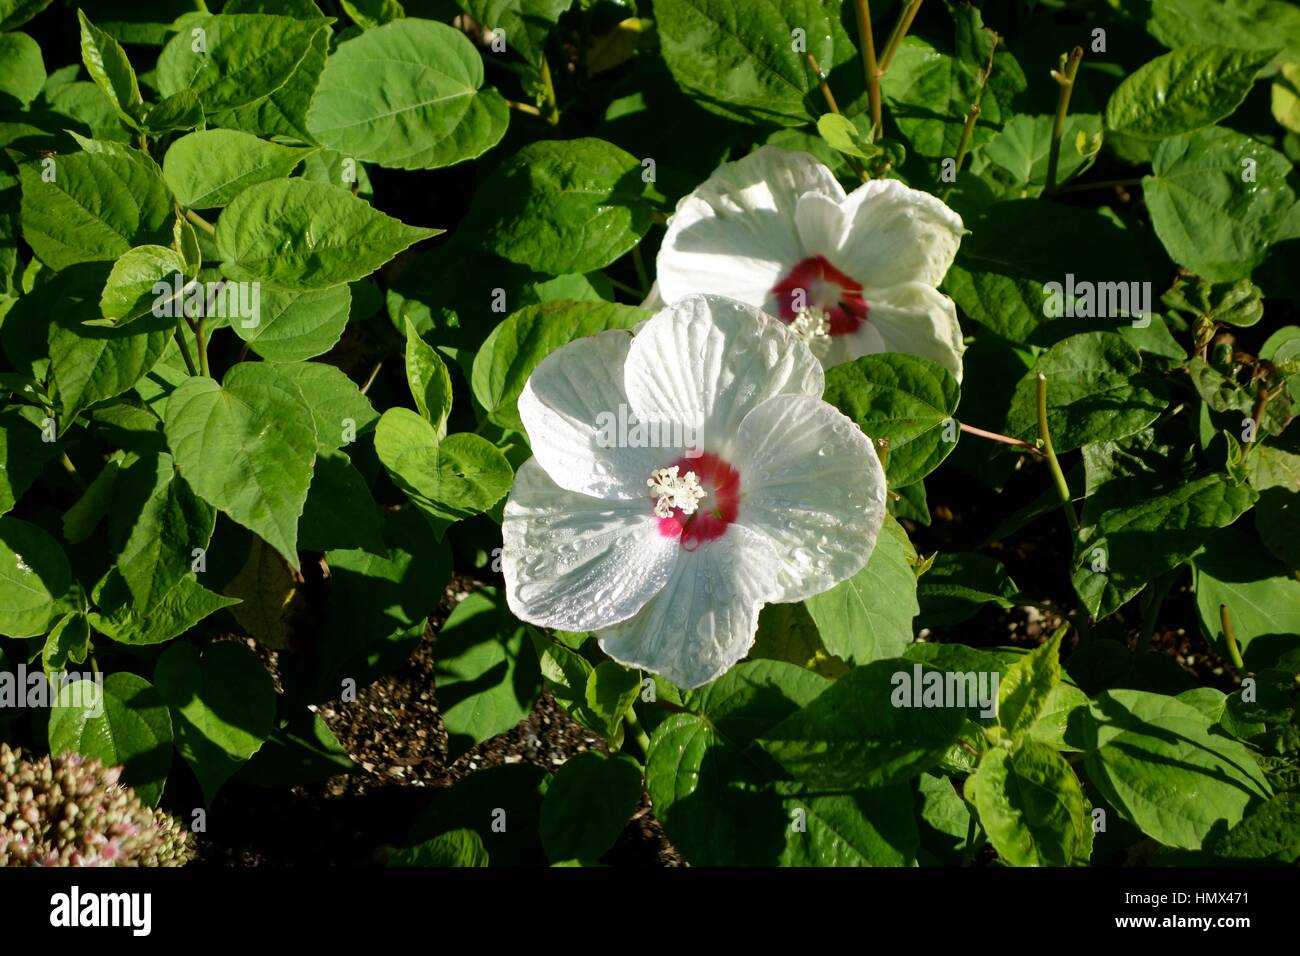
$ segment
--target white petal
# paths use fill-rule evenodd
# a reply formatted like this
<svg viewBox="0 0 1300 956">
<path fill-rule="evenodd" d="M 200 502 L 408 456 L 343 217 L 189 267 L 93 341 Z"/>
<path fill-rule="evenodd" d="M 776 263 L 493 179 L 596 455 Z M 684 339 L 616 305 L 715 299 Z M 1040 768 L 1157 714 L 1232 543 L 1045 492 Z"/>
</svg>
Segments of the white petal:
<svg viewBox="0 0 1300 956">
<path fill-rule="evenodd" d="M 688 295 L 703 293 L 722 295 L 760 307 L 767 303 L 769 290 L 807 255 L 800 241 L 796 215 L 801 195 L 817 192 L 838 203 L 845 194 L 829 170 L 812 155 L 764 146 L 738 161 L 724 164 L 679 204 L 669 224 L 657 258 L 657 279 L 663 300 L 670 303 Z"/>
<path fill-rule="evenodd" d="M 805 258 L 818 255 L 833 259 L 843 244 L 847 223 L 842 204 L 834 198 L 815 192 L 801 196 L 796 213 L 796 222 Z"/>
<path fill-rule="evenodd" d="M 895 180 L 881 179 L 864 184 L 849 195 L 844 204 L 844 213 L 848 223 L 843 244 L 835 256 L 828 256 L 835 266 L 871 290 L 916 280 L 937 287 L 953 262 L 964 228 L 960 217 L 936 197 L 910 188 Z"/>
<path fill-rule="evenodd" d="M 609 627 L 634 615 L 667 583 L 681 548 L 679 539 L 661 536 L 647 496 L 641 501 L 610 501 L 581 495 L 557 486 L 533 458 L 520 467 L 504 510 L 502 563 L 509 607 L 519 619 L 543 626 L 578 631 Z"/>
<path fill-rule="evenodd" d="M 683 689 L 695 688 L 715 679 L 743 657 L 754 642 L 759 611 L 774 590 L 777 555 L 760 535 L 734 523 L 721 538 L 703 544 L 694 552 L 682 552 L 667 585 L 637 616 L 597 635 L 602 650 L 623 665 L 642 668 L 664 676 Z"/>
<path fill-rule="evenodd" d="M 678 423 L 698 430 L 704 450 L 730 459 L 736 432 L 745 415 L 762 401 L 776 394 L 797 393 L 820 396 L 825 383 L 821 366 L 803 342 L 780 321 L 752 307 L 714 296 L 691 296 L 652 316 L 637 334 L 628 353 L 624 380 L 629 401 L 638 418 Z"/>
<path fill-rule="evenodd" d="M 536 459 L 555 483 L 568 490 L 603 498 L 642 499 L 646 494 L 646 479 L 654 468 L 661 467 L 676 456 L 659 448 L 618 447 L 616 426 L 621 406 L 630 414 L 631 405 L 624 390 L 623 367 L 633 339 L 626 331 L 612 330 L 578 340 L 555 350 L 538 365 L 526 383 L 517 405 Z M 601 428 L 613 422 L 615 431 Z"/>
<path fill-rule="evenodd" d="M 964 343 L 954 304 L 949 297 L 922 283 L 905 283 L 900 285 L 872 291 L 868 298 L 868 319 L 865 325 L 876 329 L 885 351 L 907 353 L 931 360 L 947 368 L 960 383 L 962 376 Z"/>
<path fill-rule="evenodd" d="M 886 479 L 872 441 L 850 420 L 821 399 L 805 396 L 777 396 L 757 407 L 743 422 L 737 444 L 741 451 L 735 465 L 741 476 L 741 497 L 737 522 L 768 537 L 779 557 L 778 580 L 781 592 L 776 602 L 795 602 L 825 590 L 858 572 L 868 562 L 885 514 Z"/>
</svg>

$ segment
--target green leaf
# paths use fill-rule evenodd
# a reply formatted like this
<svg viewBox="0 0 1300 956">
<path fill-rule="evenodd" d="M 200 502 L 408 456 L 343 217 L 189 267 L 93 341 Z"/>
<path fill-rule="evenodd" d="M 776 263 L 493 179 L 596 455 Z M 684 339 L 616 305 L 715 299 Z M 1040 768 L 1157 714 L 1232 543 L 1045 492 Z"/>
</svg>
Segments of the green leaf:
<svg viewBox="0 0 1300 956">
<path fill-rule="evenodd" d="M 237 599 L 219 595 L 203 587 L 192 573 L 185 575 L 153 604 L 137 607 L 122 577 L 112 568 L 92 594 L 99 611 L 89 613 L 88 618 L 93 627 L 118 642 L 131 645 L 150 645 L 163 643 L 183 634 L 218 610 L 238 603 Z"/>
<path fill-rule="evenodd" d="M 335 366 L 316 362 L 301 362 L 279 365 L 276 369 L 282 376 L 297 385 L 313 416 L 318 440 L 320 446 L 333 449 L 355 440 L 356 436 L 370 430 L 379 418 L 369 400 L 343 371 Z"/>
<path fill-rule="evenodd" d="M 68 610 L 67 599 L 73 580 L 66 556 L 57 541 L 38 526 L 12 517 L 0 517 L 0 635 L 13 638 L 35 637 L 46 633 L 54 622 Z"/>
<path fill-rule="evenodd" d="M 682 694 L 682 705 L 691 711 L 707 718 L 712 726 L 732 745 L 743 748 L 781 720 L 795 713 L 832 685 L 827 679 L 801 667 L 780 660 L 743 661 L 709 684 Z"/>
<path fill-rule="evenodd" d="M 1160 139 L 1197 130 L 1215 123 L 1233 113 L 1249 92 L 1259 71 L 1269 63 L 1275 50 L 1253 51 L 1223 46 L 1182 46 L 1145 64 L 1122 81 L 1107 103 L 1106 126 L 1121 135 L 1143 139 Z"/>
<path fill-rule="evenodd" d="M 355 770 L 357 766 L 319 714 L 303 708 L 287 719 L 281 719 L 270 737 L 239 772 L 239 778 L 263 787 L 274 788 L 289 788 L 322 781 L 330 777 Z"/>
<path fill-rule="evenodd" d="M 507 48 L 522 57 L 533 68 L 539 68 L 544 56 L 546 36 L 553 30 L 561 15 L 573 5 L 574 0 L 460 0 L 459 5 L 477 22 L 503 39 Z"/>
<path fill-rule="evenodd" d="M 1206 541 L 1205 550 L 1193 559 L 1196 605 L 1203 632 L 1222 656 L 1228 656 L 1221 622 L 1220 605 L 1228 606 L 1235 639 L 1249 668 L 1255 671 L 1273 664 L 1281 653 L 1300 644 L 1300 581 L 1263 549 L 1257 540 L 1235 527 L 1217 533 Z"/>
<path fill-rule="evenodd" d="M 1214 43 L 1249 49 L 1274 49 L 1285 47 L 1283 55 L 1295 59 L 1300 52 L 1300 10 L 1283 0 L 1236 0 L 1232 3 L 1222 3 L 1217 0 L 1154 0 L 1150 6 L 1150 17 L 1146 24 L 1148 31 L 1167 47 L 1174 47 L 1195 43 Z"/>
<path fill-rule="evenodd" d="M 542 802 L 540 834 L 549 859 L 554 862 L 568 860 L 597 861 L 614 843 L 636 809 L 641 797 L 641 773 L 636 764 L 626 757 L 609 757 L 596 752 L 584 752 L 567 760 L 552 779 Z"/>
<path fill-rule="evenodd" d="M 1163 384 L 1153 377 L 1143 377 L 1140 353 L 1119 334 L 1111 332 L 1092 332 L 1069 336 L 1047 350 L 1017 385 L 1008 414 L 1008 434 L 1032 444 L 1038 438 L 1037 395 L 1039 373 L 1047 377 L 1047 419 L 1053 446 L 1058 454 L 1090 443 L 1126 437 L 1144 429 L 1163 412 L 1167 398 Z"/>
<path fill-rule="evenodd" d="M 1012 196 L 1038 196 L 1045 185 L 1055 116 L 1047 114 L 1019 114 L 1011 117 L 979 154 L 982 161 L 987 161 L 998 179 L 1007 183 Z M 1101 134 L 1101 117 L 1096 114 L 1070 112 L 1063 132 L 1057 170 L 1057 184 L 1067 182 L 1088 164 L 1093 154 L 1081 152 L 1074 144 L 1081 136 L 1088 145 L 1094 143 Z"/>
<path fill-rule="evenodd" d="M 412 410 L 398 407 L 387 410 L 376 427 L 375 449 L 391 478 L 423 513 L 439 536 L 454 522 L 488 510 L 508 492 L 513 479 L 513 471 L 505 457 L 494 445 L 477 435 L 461 433 L 440 440 L 434 427 Z"/>
<path fill-rule="evenodd" d="M 840 21 L 840 4 L 823 0 L 785 0 L 757 5 L 739 0 L 661 0 L 654 9 L 664 59 L 678 84 L 699 105 L 724 117 L 766 126 L 802 126 L 810 122 L 812 97 L 821 97 L 801 47 L 794 42 L 796 28 L 805 32 L 808 53 L 814 54 L 822 69 L 857 83 L 850 97 L 840 90 L 842 107 L 848 112 L 863 92 L 860 67 L 856 73 L 838 69 L 856 61 L 856 52 Z M 816 113 L 824 106 L 818 98 Z"/>
<path fill-rule="evenodd" d="M 826 113 L 817 119 L 818 134 L 831 146 L 842 153 L 862 159 L 871 159 L 882 151 L 872 143 L 870 137 L 870 121 L 867 119 L 867 130 L 859 129 L 855 122 L 842 114 L 836 113 Z M 858 120 L 867 118 L 861 115 Z"/>
<path fill-rule="evenodd" d="M 1209 474 L 1138 502 L 1104 512 L 1081 536 L 1073 580 L 1076 591 L 1095 618 L 1107 617 L 1138 593 L 1147 583 L 1195 556 L 1216 529 L 1229 525 L 1254 504 L 1256 493 L 1247 486 L 1234 484 L 1221 474 Z"/>
<path fill-rule="evenodd" d="M 181 206 L 197 209 L 224 207 L 244 189 L 254 184 L 285 178 L 315 148 L 296 148 L 265 141 L 247 133 L 222 128 L 194 132 L 180 138 L 171 145 L 163 159 L 163 177 Z"/>
<path fill-rule="evenodd" d="M 908 36 L 900 46 L 888 72 L 881 79 L 881 92 L 892 116 L 914 151 L 930 158 L 956 157 L 969 107 L 978 100 L 981 110 L 970 139 L 970 149 L 978 148 L 991 140 L 1011 114 L 1010 100 L 1026 88 L 1025 75 L 1004 44 L 994 45 L 994 34 L 983 26 L 980 15 L 974 8 L 954 9 L 957 25 L 954 55 L 940 50 L 920 37 Z M 981 94 L 981 78 L 990 61 L 992 53 L 992 70 Z"/>
<path fill-rule="evenodd" d="M 878 661 L 855 668 L 797 713 L 766 731 L 759 743 L 789 773 L 811 788 L 845 789 L 878 788 L 902 782 L 937 764 L 959 733 L 964 710 L 953 707 L 932 708 L 907 706 L 911 699 L 902 694 L 898 674 L 911 680 L 914 665 L 899 659 Z M 902 707 L 893 703 L 894 698 L 905 698 Z"/>
<path fill-rule="evenodd" d="M 1300 792 L 1278 793 L 1269 801 L 1246 815 L 1239 824 L 1214 843 L 1212 850 L 1216 856 L 1228 860 L 1266 862 L 1294 866 L 1300 859 Z"/>
<path fill-rule="evenodd" d="M 405 366 L 408 384 L 417 408 L 422 416 L 433 425 L 439 439 L 445 438 L 447 431 L 446 425 L 452 404 L 452 386 L 450 376 L 445 364 L 434 349 L 422 340 L 411 323 L 407 319 L 406 337 Z"/>
<path fill-rule="evenodd" d="M 828 652 L 852 664 L 866 664 L 878 659 L 897 657 L 913 639 L 912 622 L 918 611 L 917 580 L 908 557 L 910 547 L 905 532 L 891 517 L 884 523 L 870 558 L 861 571 L 826 591 L 806 599 L 804 603 L 815 623 Z"/>
<path fill-rule="evenodd" d="M 49 5 L 52 0 L 0 0 L 0 31 L 8 31 L 17 28 L 35 16 Z"/>
<path fill-rule="evenodd" d="M 623 738 L 623 718 L 635 701 L 641 686 L 640 672 L 627 669 L 612 661 L 601 661 L 588 676 L 584 693 L 587 716 L 594 718 L 596 730 L 615 747 L 621 746 Z"/>
<path fill-rule="evenodd" d="M 238 641 L 223 641 L 210 645 L 202 654 L 189 643 L 173 643 L 158 660 L 154 681 L 172 713 L 177 748 L 198 778 L 209 807 L 219 787 L 251 757 L 271 734 L 277 701 L 270 674 L 250 649 Z"/>
<path fill-rule="evenodd" d="M 45 68 L 39 44 L 25 33 L 0 33 L 0 99 L 11 98 L 23 107 L 27 106 L 40 94 L 46 79 Z"/>
<path fill-rule="evenodd" d="M 49 713 L 48 742 L 52 753 L 77 752 L 89 758 L 98 758 L 105 766 L 124 766 L 122 782 L 134 788 L 144 803 L 156 807 L 172 762 L 173 724 L 166 705 L 157 690 L 145 680 L 131 673 L 119 672 L 104 677 L 102 691 L 92 681 L 84 680 L 63 686 Z"/>
<path fill-rule="evenodd" d="M 960 399 L 960 388 L 955 378 L 944 368 L 926 359 L 901 353 L 884 353 L 866 356 L 827 371 L 824 399 L 855 421 L 870 438 L 890 442 L 886 471 L 891 488 L 912 484 L 937 467 L 956 445 L 956 422 L 952 419 Z"/>
<path fill-rule="evenodd" d="M 25 408 L 0 412 L 0 476 L 0 515 L 9 512 L 40 473 L 46 463 L 59 453 L 58 443 L 43 441 L 43 414 L 39 409 Z"/>
<path fill-rule="evenodd" d="M 80 664 L 85 662 L 90 650 L 91 633 L 89 623 L 84 614 L 70 612 L 60 619 L 47 636 L 42 652 L 42 665 L 47 675 L 63 671 L 72 663 Z"/>
<path fill-rule="evenodd" d="M 327 353 L 338 343 L 349 320 L 352 301 L 351 288 L 347 285 L 339 285 L 328 289 L 307 291 L 260 290 L 256 321 L 246 326 L 244 320 L 232 321 L 231 328 L 257 355 L 271 362 L 288 363 L 303 361 Z"/>
<path fill-rule="evenodd" d="M 639 159 L 611 144 L 593 137 L 562 141 L 548 140 L 531 143 L 498 166 L 476 192 L 476 200 L 462 229 L 481 240 L 485 248 L 509 260 L 552 275 L 586 272 L 605 267 L 633 248 L 650 227 L 650 210 L 643 197 L 646 185 Z"/>
<path fill-rule="evenodd" d="M 1175 262 L 1211 280 L 1228 281 L 1243 277 L 1265 258 L 1297 200 L 1288 179 L 1292 166 L 1287 157 L 1247 136 L 1225 128 L 1215 127 L 1165 140 L 1155 151 L 1152 175 L 1143 178 L 1143 190 L 1157 235 Z"/>
<path fill-rule="evenodd" d="M 131 249 L 115 262 L 103 289 L 99 304 L 101 315 L 119 327 L 148 314 L 156 308 L 160 313 L 173 297 L 173 276 L 186 273 L 186 264 L 179 253 L 170 248 L 158 245 L 145 245 Z M 160 295 L 155 288 L 160 282 L 168 289 Z"/>
<path fill-rule="evenodd" d="M 410 847 L 389 851 L 386 861 L 388 867 L 402 868 L 421 867 L 485 867 L 489 865 L 489 856 L 478 833 L 472 829 L 462 828 L 449 831 Z"/>
<path fill-rule="evenodd" d="M 1063 626 L 1047 642 L 1015 662 L 1002 677 L 999 687 L 998 722 L 1014 741 L 1031 731 L 1046 708 L 1051 694 L 1061 680 L 1060 646 L 1065 630 Z"/>
<path fill-rule="evenodd" d="M 82 60 L 91 78 L 108 99 L 119 116 L 129 128 L 138 130 L 144 107 L 135 72 L 120 44 L 112 37 L 91 23 L 82 10 L 78 9 L 77 13 L 80 25 L 80 43 Z"/>
<path fill-rule="evenodd" d="M 306 499 L 317 447 L 317 436 L 312 409 L 304 399 L 300 387 L 265 363 L 241 363 L 228 371 L 222 384 L 208 378 L 189 378 L 176 389 L 167 402 L 164 430 L 179 472 L 198 495 L 273 545 L 295 569 L 298 565 L 296 543 L 298 521 Z"/>
<path fill-rule="evenodd" d="M 484 587 L 464 598 L 448 618 L 435 641 L 435 675 L 440 712 L 448 734 L 448 749 L 451 759 L 487 739 L 510 729 L 530 712 L 541 686 L 534 655 L 524 647 L 525 629 L 509 612 L 503 595 L 493 588 Z"/>
<path fill-rule="evenodd" d="M 215 241 L 225 277 L 238 280 L 259 280 L 274 288 L 290 290 L 323 289 L 366 277 L 416 241 L 438 234 L 441 230 L 411 227 L 389 217 L 348 192 L 326 184 L 292 179 L 261 183 L 247 188 L 232 200 L 217 222 Z"/>
<path fill-rule="evenodd" d="M 194 551 L 206 549 L 215 526 L 215 511 L 197 496 L 176 472 L 171 455 L 159 454 L 139 458 L 121 470 L 114 483 L 111 508 L 109 512 L 109 531 L 115 570 L 126 586 L 138 608 L 152 608 L 191 568 Z"/>
<path fill-rule="evenodd" d="M 995 604 L 1003 609 L 1012 608 L 1019 589 L 999 561 L 976 552 L 939 553 L 928 570 L 919 579 L 916 592 L 920 619 L 927 626 L 948 626 L 959 623 L 973 616 L 985 604 Z"/>
<path fill-rule="evenodd" d="M 483 89 L 483 63 L 472 42 L 458 29 L 443 23 L 411 18 L 399 20 L 365 32 L 340 44 L 326 63 L 307 118 L 311 135 L 324 145 L 356 159 L 402 169 L 429 169 L 449 166 L 481 155 L 501 140 L 509 120 L 506 102 L 494 88 Z"/>
<path fill-rule="evenodd" d="M 784 865 L 791 866 L 904 866 L 913 864 L 919 843 L 907 788 L 895 787 L 837 795 L 805 795 L 789 792 L 752 750 L 742 752 L 722 737 L 707 718 L 690 714 L 673 714 L 655 729 L 647 762 L 646 785 L 657 815 L 673 844 L 692 864 L 702 866 Z M 766 706 L 786 710 L 791 702 L 776 692 L 765 694 Z"/>
<path fill-rule="evenodd" d="M 451 555 L 445 543 L 435 542 L 419 512 L 410 507 L 382 513 L 385 548 L 378 553 L 357 549 L 334 549 L 324 555 L 330 571 L 330 594 L 324 610 L 324 624 L 311 654 L 289 664 L 286 686 L 308 703 L 337 699 L 346 679 L 360 686 L 384 673 L 391 673 L 407 659 L 424 636 L 429 617 L 443 597 L 451 572 Z"/>
<path fill-rule="evenodd" d="M 577 339 L 611 329 L 630 328 L 651 315 L 648 311 L 614 303 L 561 300 L 527 307 L 514 312 L 493 330 L 475 356 L 471 379 L 474 396 L 486 411 L 488 420 L 504 428 L 523 432 L 524 427 L 517 410 L 517 401 L 528 378 L 544 358 L 560 347 Z"/>
<path fill-rule="evenodd" d="M 302 550 L 323 551 L 334 549 L 361 549 L 377 554 L 386 554 L 380 513 L 365 479 L 344 452 L 321 446 L 318 450 L 308 495 L 299 525 L 299 546 Z"/>
<path fill-rule="evenodd" d="M 171 240 L 172 205 L 158 166 L 138 151 L 114 144 L 85 140 L 97 148 L 20 166 L 23 236 L 41 260 L 56 271 L 81 262 L 115 260 L 136 245 L 149 244 L 167 245 Z"/>
<path fill-rule="evenodd" d="M 208 116 L 253 105 L 286 84 L 311 49 L 316 34 L 327 29 L 325 20 L 301 20 L 290 17 L 258 14 L 236 15 L 213 15 L 193 14 L 178 23 L 180 28 L 159 54 L 155 76 L 158 90 L 164 97 L 191 90 Z"/>
<path fill-rule="evenodd" d="M 1123 818 L 1163 845 L 1198 850 L 1216 826 L 1234 827 L 1254 800 L 1266 800 L 1272 793 L 1251 752 L 1243 744 L 1213 732 L 1209 718 L 1187 704 L 1165 696 L 1134 690 L 1105 691 L 1092 703 L 1082 727 L 1088 779 Z"/>
<path fill-rule="evenodd" d="M 965 797 L 976 805 L 982 827 L 1002 860 L 1012 866 L 1062 866 L 1086 864 L 1090 855 L 1092 834 L 1081 786 L 1067 762 L 1049 747 L 1027 740 L 1013 752 L 997 747 L 985 753 L 975 774 L 966 781 Z"/>
<path fill-rule="evenodd" d="M 213 118 L 223 125 L 261 136 L 286 138 L 311 144 L 314 140 L 308 129 L 307 120 L 309 109 L 327 59 L 332 35 L 329 29 L 320 29 L 313 35 L 309 47 L 284 84 L 255 102 L 218 115 Z M 300 19 L 323 20 L 313 3 L 312 16 L 300 15 Z"/>
</svg>

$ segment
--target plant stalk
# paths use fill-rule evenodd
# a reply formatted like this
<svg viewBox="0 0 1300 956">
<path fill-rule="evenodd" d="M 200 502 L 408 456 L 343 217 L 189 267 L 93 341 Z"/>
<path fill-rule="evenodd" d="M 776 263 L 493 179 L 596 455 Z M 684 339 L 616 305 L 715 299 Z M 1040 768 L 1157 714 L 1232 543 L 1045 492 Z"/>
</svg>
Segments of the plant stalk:
<svg viewBox="0 0 1300 956">
<path fill-rule="evenodd" d="M 920 8 L 922 0 L 914 0 L 901 11 L 899 18 L 887 42 L 883 53 L 880 59 L 880 73 L 883 74 L 888 68 L 905 37 Z"/>
<path fill-rule="evenodd" d="M 198 214 L 192 210 L 186 210 L 185 217 L 193 224 L 203 229 L 210 235 L 215 236 L 215 227 Z"/>
<path fill-rule="evenodd" d="M 1239 676 L 1247 672 L 1237 643 L 1229 610 L 1226 604 L 1220 604 L 1220 620 L 1230 658 Z"/>
<path fill-rule="evenodd" d="M 1037 378 L 1037 413 L 1041 446 L 1050 468 L 1072 535 L 1078 531 L 1078 519 L 1074 509 L 1067 481 L 1054 451 L 1047 419 L 1047 377 L 1039 371 Z"/>
<path fill-rule="evenodd" d="M 872 137 L 873 141 L 882 134 L 882 115 L 880 81 L 881 71 L 877 59 L 869 4 L 869 0 L 856 0 L 855 7 L 865 78 L 868 90 L 870 115 L 872 124 Z"/>
<path fill-rule="evenodd" d="M 1045 191 L 1048 196 L 1055 194 L 1061 140 L 1063 135 L 1070 99 L 1083 52 L 1082 46 L 1076 46 L 1066 57 L 1063 74 L 1052 72 L 1061 85 L 1051 138 Z"/>
</svg>

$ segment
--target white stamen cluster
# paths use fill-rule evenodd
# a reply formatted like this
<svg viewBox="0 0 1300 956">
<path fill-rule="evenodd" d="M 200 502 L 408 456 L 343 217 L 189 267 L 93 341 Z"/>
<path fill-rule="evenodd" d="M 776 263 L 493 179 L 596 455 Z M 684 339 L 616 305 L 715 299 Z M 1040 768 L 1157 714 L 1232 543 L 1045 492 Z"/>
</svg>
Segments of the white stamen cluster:
<svg viewBox="0 0 1300 956">
<path fill-rule="evenodd" d="M 647 483 L 651 490 L 651 496 L 656 499 L 654 510 L 656 516 L 662 518 L 670 518 L 674 509 L 680 510 L 684 515 L 694 514 L 700 501 L 707 495 L 694 471 L 689 471 L 684 475 L 679 477 L 679 467 L 675 465 L 653 471 Z"/>
<path fill-rule="evenodd" d="M 813 306 L 799 311 L 794 319 L 790 324 L 790 328 L 805 341 L 814 355 L 820 357 L 830 343 L 830 320 L 828 314 L 821 308 Z"/>
</svg>

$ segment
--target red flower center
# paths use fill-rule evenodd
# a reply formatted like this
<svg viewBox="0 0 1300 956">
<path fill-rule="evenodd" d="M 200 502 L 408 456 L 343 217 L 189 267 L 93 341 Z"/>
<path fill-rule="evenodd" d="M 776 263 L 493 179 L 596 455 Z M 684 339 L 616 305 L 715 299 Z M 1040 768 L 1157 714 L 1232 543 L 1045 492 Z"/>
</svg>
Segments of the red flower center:
<svg viewBox="0 0 1300 956">
<path fill-rule="evenodd" d="M 732 466 L 716 455 L 706 452 L 695 458 L 681 457 L 671 464 L 678 466 L 681 476 L 693 471 L 707 495 L 700 500 L 694 513 L 687 515 L 675 508 L 669 517 L 658 519 L 661 536 L 679 537 L 684 548 L 692 551 L 702 542 L 715 540 L 724 534 L 728 525 L 736 519 L 739 509 L 740 475 Z"/>
<path fill-rule="evenodd" d="M 802 260 L 771 290 L 778 303 L 780 317 L 788 323 L 793 321 L 801 311 L 817 308 L 825 312 L 829 321 L 829 335 L 844 335 L 856 332 L 867 316 L 868 308 L 862 294 L 862 285 L 841 272 L 824 257 L 819 255 Z"/>
</svg>

